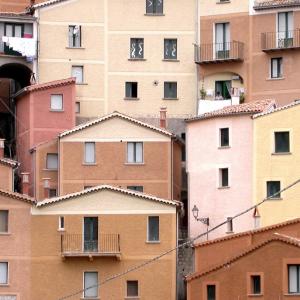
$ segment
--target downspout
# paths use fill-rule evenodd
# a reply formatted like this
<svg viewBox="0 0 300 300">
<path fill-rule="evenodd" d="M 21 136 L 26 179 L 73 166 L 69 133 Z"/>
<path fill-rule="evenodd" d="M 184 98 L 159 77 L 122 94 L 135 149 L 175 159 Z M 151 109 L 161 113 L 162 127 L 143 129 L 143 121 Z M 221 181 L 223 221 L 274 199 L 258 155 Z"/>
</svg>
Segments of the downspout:
<svg viewBox="0 0 300 300">
<path fill-rule="evenodd" d="M 174 170 L 173 164 L 174 162 L 174 150 L 173 152 L 174 142 L 173 137 L 171 137 L 171 200 L 174 200 L 173 190 L 174 184 L 173 180 L 174 180 L 173 172 Z"/>
<path fill-rule="evenodd" d="M 35 23 L 34 24 L 34 35 L 36 38 L 36 58 L 34 61 L 33 72 L 35 73 L 35 77 L 37 84 L 39 81 L 39 44 L 40 38 L 39 21 L 39 10 L 37 9 L 34 10 L 34 15 L 36 19 Z"/>
<path fill-rule="evenodd" d="M 176 255 L 176 300 L 178 300 L 178 292 L 179 294 L 178 285 L 179 276 L 178 269 L 178 265 L 179 261 L 178 256 L 179 249 L 178 248 L 179 232 L 179 228 L 178 215 L 178 209 L 176 205 L 176 248 L 177 246 Z"/>
<path fill-rule="evenodd" d="M 199 10 L 200 8 L 199 4 L 199 0 L 195 0 L 196 2 L 196 10 L 195 33 L 195 44 L 198 48 L 200 41 L 200 24 L 199 20 L 200 18 L 200 14 Z M 195 63 L 196 67 L 196 107 L 196 115 L 198 115 L 198 100 L 200 97 L 200 91 L 199 87 L 200 77 L 200 67 L 199 65 Z M 194 51 L 196 51 L 195 48 Z"/>
<path fill-rule="evenodd" d="M 60 190 L 60 184 L 61 180 L 60 175 L 61 174 L 60 169 L 60 164 L 61 160 L 60 153 L 61 152 L 60 149 L 61 145 L 60 141 L 60 137 L 58 134 L 58 138 L 57 140 L 58 146 L 57 144 L 58 148 L 58 175 L 57 173 L 58 177 L 57 175 L 58 180 L 57 185 L 57 196 L 60 196 L 61 195 Z"/>
</svg>

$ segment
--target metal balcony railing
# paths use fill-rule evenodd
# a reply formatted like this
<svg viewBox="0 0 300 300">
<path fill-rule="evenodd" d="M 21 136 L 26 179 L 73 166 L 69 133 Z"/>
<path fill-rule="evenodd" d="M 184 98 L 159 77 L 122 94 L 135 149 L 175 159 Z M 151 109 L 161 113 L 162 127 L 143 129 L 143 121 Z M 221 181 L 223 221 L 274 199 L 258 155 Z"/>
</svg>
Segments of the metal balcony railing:
<svg viewBox="0 0 300 300">
<path fill-rule="evenodd" d="M 199 64 L 212 63 L 231 61 L 243 61 L 244 57 L 244 43 L 236 41 L 231 41 L 233 42 L 215 43 L 207 44 L 195 45 L 195 62 Z"/>
<path fill-rule="evenodd" d="M 300 48 L 300 29 L 295 30 L 278 32 L 270 32 L 262 33 L 261 38 L 261 45 L 262 51 L 273 51 L 278 50 L 293 49 Z"/>
<path fill-rule="evenodd" d="M 61 250 L 62 256 L 69 256 L 73 257 L 84 256 L 116 256 L 120 255 L 120 238 L 119 234 L 100 234 L 98 239 L 92 240 L 86 240 L 82 234 L 63 234 L 61 237 Z"/>
</svg>

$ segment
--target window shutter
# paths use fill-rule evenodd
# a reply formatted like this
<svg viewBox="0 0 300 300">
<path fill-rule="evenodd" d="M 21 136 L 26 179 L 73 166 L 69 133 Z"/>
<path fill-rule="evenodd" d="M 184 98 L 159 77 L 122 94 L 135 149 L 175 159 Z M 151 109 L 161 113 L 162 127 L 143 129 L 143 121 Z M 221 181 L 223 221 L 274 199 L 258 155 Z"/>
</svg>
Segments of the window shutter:
<svg viewBox="0 0 300 300">
<path fill-rule="evenodd" d="M 89 142 L 85 143 L 85 163 L 95 163 L 95 143 L 93 142 Z"/>
<path fill-rule="evenodd" d="M 0 265 L 0 284 L 7 284 L 8 282 L 8 263 L 6 262 L 1 262 Z"/>
<path fill-rule="evenodd" d="M 130 142 L 128 143 L 127 144 L 127 162 L 129 163 L 133 163 L 135 162 L 134 157 L 134 143 Z"/>
<path fill-rule="evenodd" d="M 140 143 L 136 143 L 136 162 L 138 163 L 142 163 L 143 161 L 143 143 L 139 142 Z"/>
<path fill-rule="evenodd" d="M 3 210 L 1 211 L 0 212 L 0 232 L 7 232 L 8 230 L 8 211 L 4 210 Z"/>
<path fill-rule="evenodd" d="M 87 288 L 95 285 L 98 284 L 98 273 L 96 272 L 85 272 L 84 275 L 84 286 L 85 290 Z M 98 287 L 94 287 L 84 291 L 84 297 L 98 297 Z"/>
</svg>

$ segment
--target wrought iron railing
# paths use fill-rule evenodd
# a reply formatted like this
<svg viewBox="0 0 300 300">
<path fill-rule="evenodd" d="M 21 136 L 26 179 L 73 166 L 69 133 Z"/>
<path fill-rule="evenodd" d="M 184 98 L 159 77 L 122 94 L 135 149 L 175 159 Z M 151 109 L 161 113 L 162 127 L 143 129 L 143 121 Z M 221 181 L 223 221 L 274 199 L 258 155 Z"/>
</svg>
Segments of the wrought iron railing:
<svg viewBox="0 0 300 300">
<path fill-rule="evenodd" d="M 262 33 L 261 38 L 261 47 L 263 51 L 272 50 L 279 50 L 293 48 L 299 48 L 300 46 L 300 29 L 296 29 L 298 30 L 285 31 L 277 32 L 270 32 Z"/>
<path fill-rule="evenodd" d="M 89 254 L 115 254 L 120 253 L 120 238 L 119 234 L 100 234 L 98 238 L 93 240 L 84 239 L 84 235 L 80 234 L 63 234 L 61 237 L 61 253 L 64 254 L 75 255 L 82 254 L 80 255 Z"/>
<path fill-rule="evenodd" d="M 203 63 L 223 61 L 230 60 L 235 60 L 240 61 L 244 59 L 244 43 L 236 41 L 231 41 L 233 42 L 215 43 L 207 44 L 195 45 L 195 63 Z"/>
</svg>

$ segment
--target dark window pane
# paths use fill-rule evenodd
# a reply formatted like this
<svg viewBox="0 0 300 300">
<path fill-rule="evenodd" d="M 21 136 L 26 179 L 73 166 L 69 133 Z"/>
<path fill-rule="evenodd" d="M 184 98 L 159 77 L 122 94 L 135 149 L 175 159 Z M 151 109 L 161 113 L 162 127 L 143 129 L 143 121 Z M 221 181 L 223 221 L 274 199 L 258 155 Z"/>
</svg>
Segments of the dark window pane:
<svg viewBox="0 0 300 300">
<path fill-rule="evenodd" d="M 142 38 L 131 38 L 130 43 L 131 46 L 130 51 L 130 58 L 136 59 L 140 59 L 144 57 L 144 39 Z"/>
<path fill-rule="evenodd" d="M 229 128 L 222 128 L 221 130 L 220 128 L 220 132 L 221 138 L 220 136 L 221 147 L 229 146 Z"/>
<path fill-rule="evenodd" d="M 163 12 L 163 0 L 146 0 L 146 13 L 153 14 L 162 14 Z"/>
<path fill-rule="evenodd" d="M 0 233 L 7 232 L 8 232 L 8 210 L 0 210 Z"/>
<path fill-rule="evenodd" d="M 164 85 L 164 98 L 169 99 L 167 98 L 172 99 L 176 99 L 177 97 L 177 82 L 165 82 Z"/>
<path fill-rule="evenodd" d="M 214 285 L 207 285 L 207 300 L 216 300 L 216 286 Z"/>
<path fill-rule="evenodd" d="M 261 294 L 261 277 L 258 275 L 253 275 L 252 277 L 251 275 L 251 280 L 252 294 Z"/>
<path fill-rule="evenodd" d="M 231 81 L 216 81 L 215 84 L 215 96 L 216 100 L 232 99 L 231 98 Z"/>
<path fill-rule="evenodd" d="M 125 97 L 128 98 L 137 98 L 138 94 L 138 83 L 136 82 L 126 82 L 125 87 L 125 94 L 126 92 Z"/>
<path fill-rule="evenodd" d="M 233 232 L 233 221 L 231 217 L 228 217 L 227 220 L 227 232 Z"/>
<path fill-rule="evenodd" d="M 289 132 L 275 132 L 275 153 L 290 152 L 290 143 Z"/>
<path fill-rule="evenodd" d="M 288 277 L 289 293 L 291 294 L 300 293 L 300 265 L 288 265 Z"/>
<path fill-rule="evenodd" d="M 127 296 L 130 297 L 137 297 L 138 295 L 138 281 L 127 281 Z"/>
<path fill-rule="evenodd" d="M 55 189 L 49 189 L 49 198 L 53 198 L 57 196 L 57 190 Z"/>
<path fill-rule="evenodd" d="M 278 78 L 282 77 L 282 58 L 272 58 L 271 61 L 271 78 Z"/>
<path fill-rule="evenodd" d="M 165 39 L 164 42 L 164 59 L 177 59 L 177 39 Z"/>
<path fill-rule="evenodd" d="M 228 168 L 224 168 L 222 169 L 221 170 L 221 187 L 227 187 L 229 185 L 228 176 Z"/>
<path fill-rule="evenodd" d="M 267 197 L 270 197 L 280 191 L 281 187 L 280 186 L 280 181 L 268 181 L 267 184 Z M 278 194 L 272 197 L 276 198 L 280 198 L 281 197 L 280 193 Z"/>
<path fill-rule="evenodd" d="M 148 241 L 159 241 L 159 217 L 157 216 L 150 216 L 148 220 Z"/>
<path fill-rule="evenodd" d="M 127 186 L 127 190 L 128 189 L 136 191 L 143 192 L 143 186 Z"/>
</svg>

